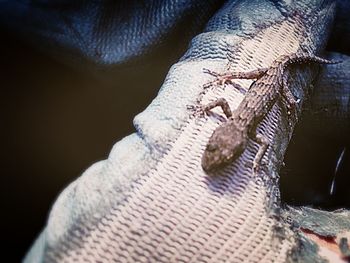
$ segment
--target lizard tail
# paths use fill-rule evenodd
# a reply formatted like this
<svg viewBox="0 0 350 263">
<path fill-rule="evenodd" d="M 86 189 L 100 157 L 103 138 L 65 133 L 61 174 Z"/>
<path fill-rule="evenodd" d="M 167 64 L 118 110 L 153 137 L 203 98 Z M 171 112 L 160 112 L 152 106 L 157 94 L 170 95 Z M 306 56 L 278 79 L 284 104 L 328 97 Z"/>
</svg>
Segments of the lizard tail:
<svg viewBox="0 0 350 263">
<path fill-rule="evenodd" d="M 343 62 L 341 61 L 329 60 L 315 55 L 303 54 L 298 54 L 296 53 L 292 55 L 288 57 L 289 58 L 285 60 L 284 63 L 282 61 L 283 66 L 286 67 L 289 65 L 296 63 L 300 64 L 305 63 L 311 63 L 330 64 L 335 64 Z"/>
</svg>

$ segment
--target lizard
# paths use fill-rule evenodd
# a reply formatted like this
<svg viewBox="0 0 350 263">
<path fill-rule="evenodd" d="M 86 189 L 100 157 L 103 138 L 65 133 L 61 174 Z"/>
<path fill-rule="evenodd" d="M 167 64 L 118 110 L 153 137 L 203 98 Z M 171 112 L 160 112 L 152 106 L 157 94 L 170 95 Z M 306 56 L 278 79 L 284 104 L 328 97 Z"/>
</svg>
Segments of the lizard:
<svg viewBox="0 0 350 263">
<path fill-rule="evenodd" d="M 206 69 L 206 73 L 216 76 L 216 80 L 205 86 L 207 87 L 215 83 L 223 84 L 234 79 L 255 79 L 247 91 L 243 99 L 235 111 L 232 111 L 228 103 L 224 98 L 220 98 L 204 106 L 201 106 L 201 111 L 207 113 L 212 109 L 219 106 L 226 116 L 227 120 L 215 129 L 209 140 L 203 153 L 201 162 L 204 172 L 210 172 L 219 169 L 236 160 L 242 154 L 246 147 L 249 139 L 251 139 L 260 145 L 253 161 L 253 172 L 256 173 L 259 168 L 260 162 L 268 147 L 270 141 L 264 135 L 257 133 L 257 126 L 269 112 L 278 99 L 281 99 L 288 111 L 295 109 L 298 102 L 288 87 L 288 79 L 285 70 L 291 64 L 317 63 L 324 64 L 331 64 L 340 63 L 337 61 L 332 61 L 313 55 L 306 53 L 292 53 L 294 54 L 284 55 L 279 57 L 267 68 L 261 68 L 247 72 L 231 72 L 220 74 Z"/>
</svg>

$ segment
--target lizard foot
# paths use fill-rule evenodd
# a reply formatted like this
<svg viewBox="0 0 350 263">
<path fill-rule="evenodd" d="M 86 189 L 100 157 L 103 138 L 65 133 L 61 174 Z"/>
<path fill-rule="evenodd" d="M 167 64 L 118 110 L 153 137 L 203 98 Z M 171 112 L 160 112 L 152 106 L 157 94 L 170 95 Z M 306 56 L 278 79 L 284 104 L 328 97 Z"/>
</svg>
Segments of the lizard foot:
<svg viewBox="0 0 350 263">
<path fill-rule="evenodd" d="M 228 80 L 222 77 L 222 74 L 215 72 L 205 68 L 203 68 L 203 72 L 206 73 L 215 77 L 215 80 L 209 82 L 203 85 L 203 89 L 206 90 L 211 87 L 216 86 L 223 86 Z"/>
<path fill-rule="evenodd" d="M 244 166 L 247 168 L 251 168 L 253 170 L 251 170 L 254 176 L 257 176 L 259 172 L 263 171 L 267 171 L 268 165 L 268 163 L 261 161 L 258 163 L 254 161 L 247 161 Z"/>
<path fill-rule="evenodd" d="M 261 161 L 259 163 L 253 162 L 253 165 L 252 170 L 254 175 L 255 175 L 259 174 L 257 173 L 261 171 L 266 171 L 268 166 L 269 165 L 265 162 Z"/>
<path fill-rule="evenodd" d="M 191 110 L 191 117 L 202 118 L 207 116 L 208 114 L 204 107 L 201 105 L 187 105 L 187 108 L 190 112 Z"/>
</svg>

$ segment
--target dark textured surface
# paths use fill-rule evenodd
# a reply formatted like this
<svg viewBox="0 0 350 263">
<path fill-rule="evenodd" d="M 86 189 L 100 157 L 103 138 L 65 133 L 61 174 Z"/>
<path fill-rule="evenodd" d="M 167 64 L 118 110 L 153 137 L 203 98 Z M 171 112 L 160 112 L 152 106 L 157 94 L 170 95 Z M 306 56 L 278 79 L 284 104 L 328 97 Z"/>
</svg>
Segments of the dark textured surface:
<svg viewBox="0 0 350 263">
<path fill-rule="evenodd" d="M 178 53 L 186 44 L 196 32 L 200 32 L 206 22 L 223 1 L 219 0 L 201 1 L 196 0 L 188 1 L 161 1 L 157 0 L 147 1 L 110 1 L 100 2 L 84 1 L 38 1 L 25 3 L 21 1 L 6 1 L 0 3 L 0 20 L 3 25 L 13 30 L 38 47 L 59 59 L 76 64 L 80 67 L 92 67 L 95 71 L 97 65 L 102 66 L 106 70 L 111 70 L 111 66 L 115 66 L 137 60 L 146 56 L 152 56 L 163 51 L 165 56 L 167 52 Z M 178 42 L 174 51 L 173 41 Z M 166 47 L 171 45 L 171 49 Z"/>
<path fill-rule="evenodd" d="M 303 113 L 297 126 L 285 158 L 286 166 L 282 169 L 281 186 L 282 199 L 288 203 L 298 205 L 312 205 L 329 209 L 345 207 L 350 208 L 350 196 L 348 192 L 348 186 L 350 182 L 350 143 L 349 139 L 350 127 L 350 80 L 349 76 L 350 66 L 350 60 L 348 56 L 337 53 L 331 53 L 327 58 L 342 61 L 342 63 L 324 66 L 319 79 L 314 85 L 314 91 Z M 337 173 L 335 173 L 336 165 L 344 148 L 345 150 L 343 158 L 339 165 Z M 335 187 L 332 195 L 330 192 L 333 178 Z"/>
<path fill-rule="evenodd" d="M 308 134 L 313 134 L 320 133 L 327 138 L 336 138 L 339 140 L 350 144 L 350 138 L 346 135 L 350 134 L 350 79 L 349 75 L 350 69 L 350 56 L 338 53 L 332 53 L 328 56 L 334 60 L 341 61 L 341 63 L 333 66 L 326 66 L 322 71 L 322 75 L 315 84 L 314 92 L 309 105 L 306 109 L 303 117 L 309 125 Z"/>
<path fill-rule="evenodd" d="M 350 9 L 350 1 L 346 0 L 337 0 L 337 11 L 335 25 L 327 47 L 331 50 L 349 55 L 350 55 L 350 21 L 349 17 Z"/>
</svg>

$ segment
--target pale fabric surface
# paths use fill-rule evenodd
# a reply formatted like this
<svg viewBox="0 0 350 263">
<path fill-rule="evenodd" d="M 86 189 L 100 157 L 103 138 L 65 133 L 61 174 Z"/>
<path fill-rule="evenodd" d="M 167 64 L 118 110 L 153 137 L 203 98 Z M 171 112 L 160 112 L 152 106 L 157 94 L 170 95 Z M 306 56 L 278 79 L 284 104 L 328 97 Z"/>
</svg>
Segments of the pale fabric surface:
<svg viewBox="0 0 350 263">
<path fill-rule="evenodd" d="M 217 115 L 206 119 L 188 118 L 191 114 L 186 107 L 195 103 L 204 84 L 213 79 L 208 74 L 204 74 L 202 68 L 208 68 L 215 71 L 224 71 L 228 66 L 236 70 L 245 71 L 268 66 L 279 56 L 299 51 L 301 47 L 313 53 L 318 53 L 323 49 L 336 7 L 333 2 L 316 1 L 288 4 L 282 3 L 277 6 L 268 1 L 232 1 L 227 3 L 209 23 L 205 32 L 194 39 L 189 50 L 180 61 L 172 67 L 157 97 L 144 112 L 138 115 L 134 121 L 137 132 L 125 138 L 114 146 L 108 159 L 92 166 L 85 173 L 62 192 L 51 211 L 47 226 L 27 256 L 26 262 L 48 261 L 81 262 L 111 261 L 130 262 L 285 262 L 289 252 L 296 243 L 288 227 L 274 215 L 279 208 L 278 176 L 277 172 L 291 134 L 291 129 L 283 111 L 278 103 L 259 127 L 259 131 L 269 138 L 271 144 L 263 160 L 267 167 L 254 178 L 251 172 L 251 164 L 258 146 L 251 141 L 240 159 L 219 172 L 217 177 L 209 178 L 202 170 L 200 164 L 201 155 L 211 133 L 221 122 Z M 295 94 L 303 101 L 304 91 L 315 74 L 314 67 L 292 72 L 290 84 Z M 234 109 L 242 99 L 242 95 L 228 86 L 224 89 L 217 88 L 206 93 L 201 103 L 205 103 L 219 97 L 225 97 Z M 252 82 L 239 80 L 239 84 L 247 89 Z M 275 226 L 283 228 L 284 235 L 276 235 Z M 245 17 L 241 24 L 233 21 L 243 13 Z M 294 12 L 300 15 L 287 17 Z"/>
</svg>

